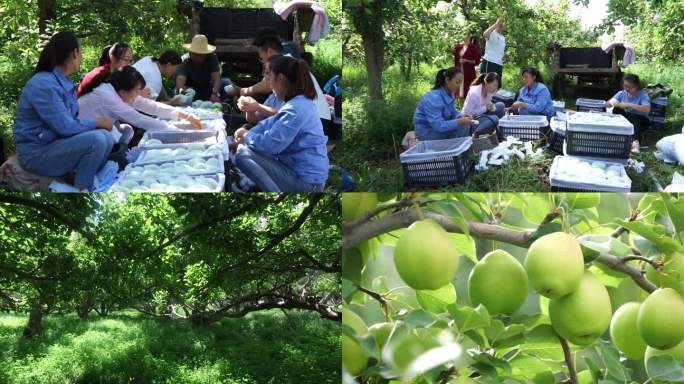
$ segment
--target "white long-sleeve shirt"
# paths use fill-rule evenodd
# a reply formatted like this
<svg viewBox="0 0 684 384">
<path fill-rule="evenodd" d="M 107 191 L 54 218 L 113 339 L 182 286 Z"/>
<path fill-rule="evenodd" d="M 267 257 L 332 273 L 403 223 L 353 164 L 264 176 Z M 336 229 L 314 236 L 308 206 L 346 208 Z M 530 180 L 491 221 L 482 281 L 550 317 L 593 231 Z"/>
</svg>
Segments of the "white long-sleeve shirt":
<svg viewBox="0 0 684 384">
<path fill-rule="evenodd" d="M 159 97 L 163 85 L 162 76 L 157 62 L 153 61 L 151 56 L 146 56 L 132 65 L 144 77 L 146 84 L 146 88 L 150 90 L 150 99 L 155 100 Z"/>
<path fill-rule="evenodd" d="M 79 109 L 79 119 L 94 119 L 98 117 L 109 117 L 118 122 L 126 123 L 139 128 L 147 130 L 179 130 L 175 126 L 164 121 L 145 115 L 140 112 L 150 115 L 159 117 L 163 119 L 178 120 L 179 116 L 179 111 L 177 108 L 139 96 L 135 98 L 132 104 L 128 104 L 121 99 L 111 84 L 107 83 L 103 83 L 97 87 L 90 93 L 78 99 Z"/>
<path fill-rule="evenodd" d="M 482 84 L 475 86 L 471 86 L 465 100 L 463 110 L 462 108 L 462 113 L 467 114 L 473 116 L 478 116 L 483 114 L 487 112 L 487 105 L 492 102 L 493 94 L 488 94 L 487 97 L 483 98 L 482 93 Z"/>
</svg>

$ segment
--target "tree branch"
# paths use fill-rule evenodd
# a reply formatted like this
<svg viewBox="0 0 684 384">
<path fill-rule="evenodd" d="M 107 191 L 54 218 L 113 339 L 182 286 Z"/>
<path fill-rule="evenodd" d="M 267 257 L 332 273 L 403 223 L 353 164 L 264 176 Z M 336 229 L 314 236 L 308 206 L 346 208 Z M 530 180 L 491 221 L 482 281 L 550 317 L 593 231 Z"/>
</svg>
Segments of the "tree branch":
<svg viewBox="0 0 684 384">
<path fill-rule="evenodd" d="M 403 199 L 393 203 L 381 205 L 373 209 L 366 212 L 365 214 L 358 218 L 349 222 L 343 222 L 342 225 L 343 227 L 352 228 L 357 226 L 369 220 L 373 217 L 382 212 L 386 210 L 394 209 L 398 209 L 412 206 L 414 203 L 413 199 Z"/>
<path fill-rule="evenodd" d="M 627 229 L 621 226 L 619 226 L 619 227 L 615 229 L 613 233 L 612 232 L 611 237 L 615 238 L 619 238 L 620 236 L 628 231 Z M 630 222 L 631 222 L 636 220 L 639 216 L 640 212 L 639 210 L 634 210 L 630 215 L 630 217 L 626 220 Z"/>
<path fill-rule="evenodd" d="M 658 288 L 653 284 L 647 280 L 642 271 L 626 263 L 623 258 L 621 258 L 606 254 L 601 254 L 593 261 L 599 262 L 609 267 L 614 270 L 621 272 L 631 277 L 634 282 L 649 293 L 653 292 Z"/>
<path fill-rule="evenodd" d="M 643 261 L 648 263 L 653 266 L 656 270 L 660 270 L 662 268 L 663 264 L 663 263 L 643 256 L 637 255 L 632 255 L 630 256 L 622 257 L 621 260 L 623 263 L 627 263 L 627 262 L 636 260 L 639 261 Z"/>
<path fill-rule="evenodd" d="M 0 203 L 19 205 L 34 209 L 57 220 L 71 229 L 79 233 L 92 242 L 94 240 L 94 236 L 89 232 L 77 221 L 65 215 L 56 208 L 48 204 L 45 204 L 31 198 L 25 198 L 18 194 L 0 194 Z"/>
<path fill-rule="evenodd" d="M 422 217 L 418 209 L 405 209 L 376 220 L 368 221 L 356 227 L 343 227 L 342 249 L 347 251 L 367 240 L 392 231 L 410 226 L 412 223 L 421 219 L 433 219 L 449 232 L 456 233 L 463 233 L 463 230 L 448 217 L 430 212 L 423 212 Z M 467 224 L 470 235 L 476 238 L 488 240 L 494 240 L 518 246 L 524 248 L 530 248 L 532 232 L 523 231 L 507 228 L 501 226 L 470 221 Z M 626 274 L 632 278 L 641 288 L 651 293 L 658 288 L 645 278 L 642 271 L 622 261 L 622 259 L 608 254 L 602 254 L 594 261 L 602 263 L 615 270 Z M 630 218 L 634 220 L 638 217 L 638 213 L 633 213 Z"/>
<path fill-rule="evenodd" d="M 566 340 L 559 336 L 559 340 L 562 347 L 565 359 L 566 364 L 568 368 L 569 374 L 570 384 L 577 384 L 578 382 L 572 355 L 570 348 Z"/>
<path fill-rule="evenodd" d="M 372 238 L 385 233 L 410 226 L 412 223 L 421 219 L 421 213 L 416 209 L 406 209 L 391 214 L 377 220 L 369 221 L 359 226 L 353 228 L 343 227 L 343 234 L 342 247 L 344 251 L 349 250 L 361 243 Z M 531 244 L 530 239 L 532 232 L 515 230 L 495 225 L 470 221 L 467 222 L 469 233 L 474 237 L 489 240 L 496 240 L 526 248 Z M 454 233 L 463 233 L 463 229 L 446 216 L 430 212 L 422 212 L 422 218 L 427 219 L 431 219 L 439 223 L 446 231 Z"/>
</svg>

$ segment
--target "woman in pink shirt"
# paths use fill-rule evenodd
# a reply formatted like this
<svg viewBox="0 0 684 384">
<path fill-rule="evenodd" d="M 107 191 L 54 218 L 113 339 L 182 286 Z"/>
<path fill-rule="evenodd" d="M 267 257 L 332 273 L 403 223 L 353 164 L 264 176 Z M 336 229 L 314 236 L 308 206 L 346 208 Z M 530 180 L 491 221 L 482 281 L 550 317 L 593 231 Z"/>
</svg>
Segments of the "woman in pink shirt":
<svg viewBox="0 0 684 384">
<path fill-rule="evenodd" d="M 477 128 L 475 135 L 487 134 L 495 131 L 499 120 L 504 114 L 504 104 L 500 102 L 492 103 L 492 99 L 499 87 L 500 81 L 498 73 L 491 72 L 486 74 L 479 75 L 471 85 L 464 104 L 462 111 L 465 114 L 473 116 L 480 123 Z"/>
</svg>

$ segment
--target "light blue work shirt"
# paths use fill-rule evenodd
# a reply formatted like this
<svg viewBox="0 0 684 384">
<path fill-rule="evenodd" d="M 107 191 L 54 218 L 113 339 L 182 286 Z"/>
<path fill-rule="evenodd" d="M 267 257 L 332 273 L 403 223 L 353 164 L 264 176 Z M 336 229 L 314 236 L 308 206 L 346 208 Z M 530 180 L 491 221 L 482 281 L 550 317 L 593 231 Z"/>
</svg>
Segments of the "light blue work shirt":
<svg viewBox="0 0 684 384">
<path fill-rule="evenodd" d="M 422 141 L 429 140 L 436 140 L 468 136 L 470 133 L 470 126 L 460 125 L 457 120 L 463 115 L 455 108 L 455 97 L 442 87 L 441 88 L 429 91 L 421 99 L 414 114 L 413 123 L 417 138 Z"/>
<path fill-rule="evenodd" d="M 555 115 L 555 111 L 550 93 L 547 87 L 543 83 L 535 82 L 530 90 L 524 85 L 520 90 L 519 94 L 518 101 L 524 102 L 527 106 L 527 110 L 529 114 L 538 115 L 546 115 L 549 119 Z"/>
<path fill-rule="evenodd" d="M 636 93 L 634 97 L 630 97 L 628 93 L 624 90 L 620 90 L 622 91 L 617 92 L 613 98 L 621 103 L 629 103 L 639 105 L 650 105 L 650 98 L 644 90 L 640 90 Z M 627 112 L 646 117 L 648 117 L 649 113 L 642 112 L 629 108 L 625 110 Z"/>
<path fill-rule="evenodd" d="M 58 139 L 73 136 L 80 133 L 96 129 L 96 121 L 91 119 L 80 120 L 77 118 L 79 110 L 76 96 L 74 83 L 62 74 L 56 67 L 52 72 L 43 71 L 35 74 L 26 84 L 21 94 L 16 112 L 13 132 L 14 142 L 18 152 L 35 150 Z"/>
<path fill-rule="evenodd" d="M 245 143 L 254 150 L 263 154 L 267 154 L 280 161 L 294 171 L 302 181 L 312 184 L 324 184 L 328 178 L 329 164 L 326 145 L 327 141 L 320 118 L 313 101 L 300 94 L 286 102 L 274 116 L 265 119 L 249 130 L 245 137 Z"/>
</svg>

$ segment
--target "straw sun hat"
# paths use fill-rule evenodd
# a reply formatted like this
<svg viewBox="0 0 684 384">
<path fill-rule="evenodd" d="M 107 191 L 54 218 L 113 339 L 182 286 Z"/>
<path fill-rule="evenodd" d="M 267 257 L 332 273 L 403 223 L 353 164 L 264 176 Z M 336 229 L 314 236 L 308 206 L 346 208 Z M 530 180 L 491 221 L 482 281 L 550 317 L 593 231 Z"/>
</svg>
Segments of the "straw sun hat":
<svg viewBox="0 0 684 384">
<path fill-rule="evenodd" d="M 201 54 L 208 54 L 213 53 L 216 49 L 216 47 L 208 44 L 207 36 L 199 34 L 193 37 L 191 44 L 183 44 L 183 48 L 188 51 L 192 53 Z"/>
</svg>

